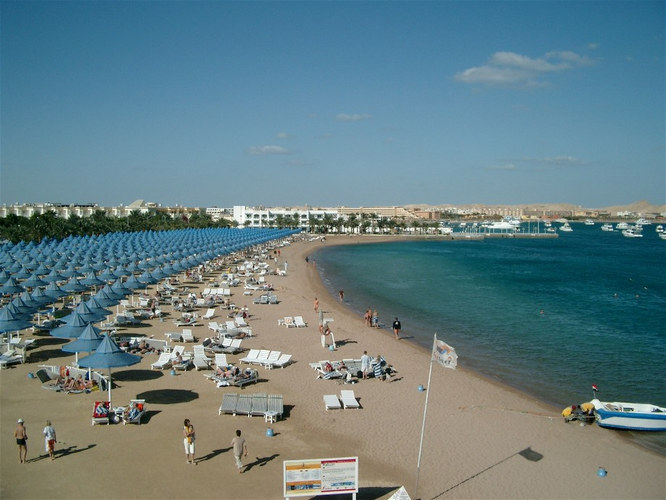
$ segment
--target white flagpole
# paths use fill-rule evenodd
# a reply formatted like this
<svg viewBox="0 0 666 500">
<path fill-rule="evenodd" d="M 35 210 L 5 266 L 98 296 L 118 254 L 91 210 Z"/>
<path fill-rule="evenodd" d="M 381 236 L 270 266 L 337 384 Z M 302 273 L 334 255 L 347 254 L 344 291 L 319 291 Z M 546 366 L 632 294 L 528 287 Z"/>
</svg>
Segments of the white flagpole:
<svg viewBox="0 0 666 500">
<path fill-rule="evenodd" d="M 430 361 L 428 380 L 426 388 L 426 399 L 424 409 L 420 441 L 417 465 L 416 483 L 415 488 L 414 497 L 418 499 L 418 491 L 419 479 L 420 467 L 423 443 L 424 433 L 425 429 L 429 395 L 430 391 L 430 387 L 431 377 L 433 362 L 433 353 L 435 349 L 437 337 L 436 339 L 436 333 L 434 334 L 433 349 L 431 352 Z"/>
</svg>

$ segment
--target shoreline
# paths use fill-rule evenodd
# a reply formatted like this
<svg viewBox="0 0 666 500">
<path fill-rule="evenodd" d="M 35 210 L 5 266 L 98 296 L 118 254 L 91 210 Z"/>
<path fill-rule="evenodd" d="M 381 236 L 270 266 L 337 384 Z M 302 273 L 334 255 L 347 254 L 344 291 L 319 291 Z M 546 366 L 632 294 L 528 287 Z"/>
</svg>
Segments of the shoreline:
<svg viewBox="0 0 666 500">
<path fill-rule="evenodd" d="M 415 239 L 428 240 L 452 240 L 447 236 L 416 235 L 333 235 L 327 236 L 325 246 L 341 246 L 359 244 L 373 244 L 390 243 L 398 241 L 411 241 Z M 457 370 L 463 371 L 471 376 L 479 378 L 489 384 L 498 386 L 506 390 L 513 391 L 519 396 L 529 399 L 534 399 L 554 413 L 559 415 L 564 406 L 544 398 L 537 393 L 532 393 L 520 387 L 503 380 L 497 379 L 474 368 L 458 365 Z M 631 436 L 626 433 L 619 432 L 618 436 L 629 444 L 648 451 L 656 453 L 661 456 L 666 456 L 663 449 L 653 443 L 642 441 L 640 435 Z M 312 279 L 311 286 L 321 295 L 325 294 L 333 302 L 340 305 L 334 290 L 328 288 L 322 279 L 321 274 L 317 269 L 316 276 Z M 404 338 L 403 340 L 417 349 L 421 350 L 424 356 L 429 357 L 432 347 L 425 346 L 410 338 Z M 343 306 L 351 316 L 362 318 L 362 311 L 358 311 L 343 302 Z M 379 329 L 392 338 L 392 330 L 386 325 Z M 308 258 L 323 247 L 319 247 L 308 254 Z M 443 338 L 439 339 L 447 341 Z"/>
<path fill-rule="evenodd" d="M 418 491 L 419 498 L 566 498 L 575 493 L 589 498 L 664 498 L 663 472 L 666 459 L 628 442 L 616 433 L 596 427 L 564 423 L 559 410 L 461 367 L 453 371 L 433 366 L 431 386 L 421 393 L 416 386 L 427 383 L 429 351 L 416 343 L 396 341 L 391 332 L 364 327 L 363 320 L 329 293 L 314 266 L 307 266 L 304 259 L 322 243 L 299 241 L 281 248 L 278 266 L 289 263 L 288 275 L 267 277 L 280 301 L 277 305 L 257 305 L 237 287 L 231 299 L 239 306 L 247 305 L 255 336 L 244 340 L 244 347 L 274 349 L 293 354 L 294 363 L 282 369 L 259 369 L 260 383 L 247 386 L 241 392 L 284 395 L 285 417 L 271 425 L 260 418 L 216 414 L 224 393 L 242 393 L 236 388 L 217 388 L 203 377 L 206 371 L 179 372 L 176 376 L 149 368 L 158 356 L 147 354 L 138 366 L 114 369 L 113 405 L 126 404 L 130 398 L 145 397 L 149 415 L 142 425 L 90 426 L 93 401 L 105 399 L 101 393 L 70 395 L 42 390 L 38 380 L 26 377 L 41 364 L 63 364 L 73 358 L 60 352 L 60 343 L 45 335 L 26 363 L 0 372 L 0 497 L 5 498 L 88 498 L 94 489 L 96 498 L 197 498 L 282 499 L 282 460 L 359 456 L 359 499 L 387 499 L 403 484 L 413 499 L 425 396 L 430 391 Z M 382 356 L 399 371 L 391 383 L 369 379 L 348 387 L 333 380 L 317 380 L 308 363 L 326 359 L 359 358 L 363 351 Z M 338 348 L 334 353 L 321 348 L 313 302 L 316 295 L 331 322 Z M 321 396 L 352 388 L 362 408 L 356 410 L 325 410 Z M 247 473 L 237 474 L 228 445 L 237 427 L 248 440 Z M 183 418 L 191 419 L 197 433 L 196 468 L 184 463 L 181 434 Z M 28 464 L 19 465 L 13 433 L 17 417 L 25 418 L 29 437 Z M 63 442 L 56 445 L 56 461 L 45 460 L 41 428 L 49 417 Z M 165 322 L 147 321 L 145 326 L 130 330 L 164 339 L 164 333 L 175 330 L 170 316 Z M 276 326 L 279 318 L 301 314 L 308 325 L 305 329 Z M 205 324 L 194 328 L 194 335 L 201 340 L 211 333 Z M 358 243 L 381 242 L 379 238 L 354 236 Z M 601 465 L 609 472 L 603 479 L 595 474 Z M 269 425 L 275 432 L 273 438 L 265 435 Z M 84 471 L 74 481 L 71 471 Z M 327 237 L 327 245 L 334 244 L 335 237 Z M 205 283 L 191 286 L 199 292 Z M 519 454 L 529 449 L 538 455 Z M 191 352 L 193 344 L 182 344 Z"/>
</svg>

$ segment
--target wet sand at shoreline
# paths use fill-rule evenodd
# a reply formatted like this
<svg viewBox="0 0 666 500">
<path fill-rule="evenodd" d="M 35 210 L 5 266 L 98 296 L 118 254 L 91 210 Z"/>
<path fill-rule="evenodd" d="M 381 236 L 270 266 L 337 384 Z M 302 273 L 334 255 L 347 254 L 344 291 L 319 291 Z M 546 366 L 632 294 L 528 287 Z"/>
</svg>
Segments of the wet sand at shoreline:
<svg viewBox="0 0 666 500">
<path fill-rule="evenodd" d="M 148 416 L 142 425 L 91 426 L 92 403 L 105 398 L 103 393 L 66 394 L 43 390 L 38 379 L 27 378 L 42 364 L 65 364 L 74 358 L 59 351 L 61 345 L 45 335 L 34 336 L 44 344 L 31 351 L 28 362 L 0 372 L 0 498 L 197 498 L 270 499 L 282 497 L 282 464 L 283 460 L 359 456 L 359 498 L 387 498 L 403 484 L 414 499 L 418 453 L 426 392 L 416 388 L 427 383 L 429 352 L 404 340 L 394 340 L 392 332 L 370 328 L 325 289 L 313 265 L 307 265 L 304 258 L 322 245 L 383 241 L 373 236 L 338 237 L 319 241 L 301 241 L 280 249 L 279 266 L 288 261 L 288 276 L 269 276 L 281 303 L 258 305 L 238 287 L 233 289 L 232 303 L 248 306 L 254 337 L 244 340 L 243 347 L 279 350 L 293 355 L 294 363 L 282 369 L 259 369 L 259 383 L 240 388 L 218 388 L 203 377 L 204 371 L 179 372 L 176 376 L 149 368 L 158 355 L 147 354 L 139 365 L 113 370 L 113 405 L 127 404 L 131 398 L 144 397 L 148 402 Z M 666 459 L 622 439 L 621 433 L 575 423 L 565 424 L 557 410 L 512 389 L 489 381 L 461 367 L 454 371 L 434 365 L 417 495 L 424 498 L 665 498 Z M 383 357 L 399 371 L 392 383 L 365 379 L 351 386 L 317 378 L 309 362 L 360 357 L 364 350 Z M 286 414 L 278 423 L 268 424 L 260 417 L 217 415 L 224 393 L 283 394 Z M 338 350 L 333 352 L 321 348 L 313 299 L 317 295 L 326 317 L 331 317 Z M 339 394 L 341 389 L 353 389 L 362 408 L 358 410 L 324 410 L 323 394 Z M 241 429 L 248 442 L 247 472 L 237 474 L 229 445 L 236 429 Z M 182 441 L 182 419 L 189 418 L 197 430 L 196 466 L 186 465 Z M 166 331 L 180 331 L 172 323 L 173 314 L 163 322 L 154 319 L 128 331 L 163 339 Z M 20 464 L 13 433 L 18 417 L 25 419 L 28 432 L 28 464 Z M 42 430 L 47 418 L 53 422 L 59 437 L 55 462 L 45 458 Z M 301 315 L 309 325 L 305 328 L 278 327 L 279 317 Z M 193 329 L 198 340 L 211 336 L 206 321 Z M 596 476 L 599 466 L 609 471 L 607 477 Z M 226 311 L 218 309 L 215 320 L 226 319 Z M 269 425 L 274 431 L 274 437 L 265 436 Z M 529 448 L 537 454 L 519 453 Z M 239 356 L 227 356 L 234 363 Z"/>
</svg>

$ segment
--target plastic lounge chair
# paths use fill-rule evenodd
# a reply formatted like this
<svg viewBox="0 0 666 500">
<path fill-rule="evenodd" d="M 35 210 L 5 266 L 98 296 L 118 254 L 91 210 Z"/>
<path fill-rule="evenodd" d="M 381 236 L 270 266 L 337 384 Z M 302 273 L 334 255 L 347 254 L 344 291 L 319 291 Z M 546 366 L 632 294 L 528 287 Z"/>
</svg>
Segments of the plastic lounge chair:
<svg viewBox="0 0 666 500">
<path fill-rule="evenodd" d="M 269 302 L 268 296 L 265 294 L 263 294 L 259 296 L 254 298 L 253 301 L 254 304 L 268 304 Z"/>
<path fill-rule="evenodd" d="M 202 319 L 208 320 L 212 319 L 215 315 L 215 308 L 209 308 L 206 313 L 202 316 Z"/>
<path fill-rule="evenodd" d="M 36 372 L 37 377 L 39 378 L 42 383 L 42 388 L 49 390 L 61 391 L 62 389 L 61 385 L 57 383 L 57 380 L 53 380 L 44 369 L 41 369 Z"/>
<path fill-rule="evenodd" d="M 277 361 L 273 362 L 271 366 L 273 368 L 282 368 L 291 362 L 292 355 L 290 354 L 282 353 L 284 354 L 281 354 Z"/>
<path fill-rule="evenodd" d="M 256 370 L 250 370 L 248 373 L 244 372 L 236 378 L 234 380 L 232 383 L 233 386 L 241 388 L 251 383 L 256 383 L 258 379 L 258 374 Z"/>
<path fill-rule="evenodd" d="M 281 395 L 268 395 L 267 401 L 268 403 L 268 413 L 274 413 L 279 419 L 283 415 L 284 411 L 283 396 Z"/>
<path fill-rule="evenodd" d="M 215 365 L 216 369 L 221 368 L 225 368 L 230 365 L 229 364 L 225 353 L 216 353 L 215 356 Z"/>
<path fill-rule="evenodd" d="M 259 354 L 259 349 L 250 349 L 250 350 L 246 356 L 237 360 L 241 363 L 255 363 Z"/>
<path fill-rule="evenodd" d="M 94 404 L 92 419 L 92 425 L 99 424 L 109 424 L 109 417 L 110 403 L 107 401 L 96 401 Z"/>
<path fill-rule="evenodd" d="M 260 349 L 259 353 L 254 361 L 251 361 L 252 364 L 259 364 L 263 365 L 264 363 L 268 361 L 268 358 L 271 352 L 270 350 L 266 349 Z"/>
<path fill-rule="evenodd" d="M 194 352 L 193 363 L 197 371 L 201 369 L 210 369 L 212 360 L 205 355 L 205 349 L 203 345 L 196 345 L 192 348 Z"/>
<path fill-rule="evenodd" d="M 331 395 L 324 395 L 323 398 L 325 404 L 325 408 L 326 410 L 333 409 L 341 409 L 342 407 L 337 395 L 333 394 Z"/>
<path fill-rule="evenodd" d="M 267 359 L 264 361 L 262 363 L 265 368 L 270 368 L 279 358 L 281 354 L 281 351 L 270 351 Z"/>
<path fill-rule="evenodd" d="M 257 415 L 262 416 L 266 414 L 268 410 L 268 402 L 267 395 L 262 393 L 259 393 L 252 395 L 252 408 L 249 416 L 253 416 Z"/>
<path fill-rule="evenodd" d="M 9 364 L 24 363 L 25 359 L 24 349 L 9 349 L 0 356 L 0 367 L 5 367 L 9 365 Z"/>
<path fill-rule="evenodd" d="M 158 369 L 162 370 L 171 367 L 171 353 L 162 352 L 160 355 L 158 360 L 151 364 L 151 369 Z"/>
<path fill-rule="evenodd" d="M 356 409 L 360 408 L 360 404 L 358 402 L 356 398 L 353 390 L 340 390 L 340 398 L 342 402 L 344 409 L 352 408 L 356 408 Z"/>
<path fill-rule="evenodd" d="M 184 342 L 195 342 L 195 337 L 194 337 L 191 329 L 183 329 L 181 337 Z"/>
<path fill-rule="evenodd" d="M 292 317 L 284 317 L 284 326 L 288 327 L 286 328 L 294 327 L 296 326 L 294 322 L 294 318 Z"/>
<path fill-rule="evenodd" d="M 294 319 L 294 323 L 296 327 L 306 327 L 307 325 L 303 319 L 303 317 L 301 316 L 295 316 Z"/>
<path fill-rule="evenodd" d="M 236 338 L 224 337 L 221 344 L 212 348 L 217 353 L 235 354 L 243 349 L 241 347 L 242 338 Z"/>
<path fill-rule="evenodd" d="M 141 424 L 141 419 L 146 412 L 146 404 L 145 399 L 135 399 L 130 401 L 130 403 L 125 412 L 123 418 L 123 424 L 125 425 L 131 423 Z"/>
<path fill-rule="evenodd" d="M 224 394 L 222 402 L 217 415 L 221 415 L 223 413 L 227 413 L 235 415 L 236 413 L 236 409 L 239 395 L 234 393 L 230 393 L 228 394 Z"/>
<path fill-rule="evenodd" d="M 252 395 L 239 395 L 238 398 L 236 407 L 234 415 L 240 414 L 243 415 L 250 415 L 252 407 Z"/>
<path fill-rule="evenodd" d="M 241 316 L 237 316 L 234 321 L 235 321 L 235 325 L 239 328 L 247 327 L 248 325 L 244 318 Z"/>
</svg>

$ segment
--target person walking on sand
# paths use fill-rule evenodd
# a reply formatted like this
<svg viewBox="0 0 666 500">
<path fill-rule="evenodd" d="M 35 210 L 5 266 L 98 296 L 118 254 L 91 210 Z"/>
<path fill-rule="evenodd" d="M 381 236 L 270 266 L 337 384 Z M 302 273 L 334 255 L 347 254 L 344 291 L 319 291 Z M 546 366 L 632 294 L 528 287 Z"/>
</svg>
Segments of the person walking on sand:
<svg viewBox="0 0 666 500">
<path fill-rule="evenodd" d="M 233 452 L 235 463 L 239 473 L 243 473 L 243 465 L 241 460 L 242 456 L 247 457 L 247 448 L 245 439 L 241 435 L 241 430 L 237 429 L 236 432 L 236 436 L 232 439 L 231 444 L 233 448 Z"/>
<path fill-rule="evenodd" d="M 317 297 L 314 298 L 313 308 L 316 314 L 317 313 L 319 312 L 319 301 Z"/>
<path fill-rule="evenodd" d="M 189 419 L 185 419 L 184 422 L 183 432 L 184 440 L 184 445 L 186 457 L 186 463 L 196 465 L 194 461 L 195 447 L 195 432 L 194 428 Z"/>
<path fill-rule="evenodd" d="M 324 324 L 320 325 L 321 343 L 323 348 L 327 348 L 327 336 L 331 336 L 331 345 L 335 351 L 336 347 L 334 336 L 330 328 L 327 323 L 322 323 Z"/>
<path fill-rule="evenodd" d="M 396 340 L 397 339 L 399 339 L 399 333 L 401 329 L 401 324 L 398 318 L 399 317 L 396 317 L 392 325 Z"/>
<path fill-rule="evenodd" d="M 24 425 L 24 420 L 20 417 L 17 422 L 17 426 L 14 434 L 19 451 L 19 457 L 20 463 L 26 463 L 27 453 L 27 431 Z"/>
<path fill-rule="evenodd" d="M 50 420 L 46 420 L 46 425 L 43 431 L 45 438 L 45 450 L 48 454 L 51 460 L 54 460 L 54 449 L 56 441 L 56 432 Z"/>
</svg>

